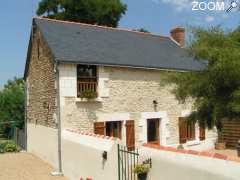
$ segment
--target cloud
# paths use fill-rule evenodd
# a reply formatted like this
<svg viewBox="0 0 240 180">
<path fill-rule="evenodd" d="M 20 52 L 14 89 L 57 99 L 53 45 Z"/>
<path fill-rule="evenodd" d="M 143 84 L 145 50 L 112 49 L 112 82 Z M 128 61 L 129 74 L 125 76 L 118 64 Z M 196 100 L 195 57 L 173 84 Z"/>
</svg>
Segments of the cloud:
<svg viewBox="0 0 240 180">
<path fill-rule="evenodd" d="M 157 3 L 157 4 L 161 2 L 167 4 L 171 4 L 169 5 L 175 6 L 176 9 L 180 11 L 184 9 L 191 8 L 192 4 L 192 1 L 194 0 L 151 0 L 152 2 Z"/>
<path fill-rule="evenodd" d="M 210 22 L 212 22 L 216 19 L 212 16 L 206 16 L 205 19 L 205 21 L 209 23 Z"/>
</svg>

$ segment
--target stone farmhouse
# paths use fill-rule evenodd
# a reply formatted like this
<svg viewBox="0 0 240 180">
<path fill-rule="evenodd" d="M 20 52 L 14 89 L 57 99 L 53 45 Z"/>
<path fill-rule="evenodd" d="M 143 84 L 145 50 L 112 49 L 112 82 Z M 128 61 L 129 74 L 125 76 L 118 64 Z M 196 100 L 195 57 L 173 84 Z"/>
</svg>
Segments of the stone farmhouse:
<svg viewBox="0 0 240 180">
<path fill-rule="evenodd" d="M 172 29 L 169 37 L 134 31 L 93 25 L 40 18 L 34 18 L 28 51 L 24 77 L 26 84 L 26 110 L 28 149 L 34 149 L 41 152 L 45 148 L 51 148 L 49 138 L 52 134 L 56 135 L 65 129 L 78 130 L 84 132 L 119 138 L 124 145 L 130 150 L 147 143 L 165 146 L 172 146 L 177 147 L 180 143 L 187 149 L 207 150 L 214 147 L 214 143 L 216 139 L 216 131 L 206 129 L 197 123 L 187 123 L 186 118 L 192 111 L 193 102 L 190 100 L 184 104 L 179 103 L 172 92 L 174 85 L 167 85 L 162 83 L 166 76 L 174 72 L 201 71 L 205 66 L 188 55 L 184 48 L 185 29 L 179 27 Z M 56 153 L 56 148 L 47 152 Z M 60 136 L 55 143 L 62 140 Z"/>
</svg>

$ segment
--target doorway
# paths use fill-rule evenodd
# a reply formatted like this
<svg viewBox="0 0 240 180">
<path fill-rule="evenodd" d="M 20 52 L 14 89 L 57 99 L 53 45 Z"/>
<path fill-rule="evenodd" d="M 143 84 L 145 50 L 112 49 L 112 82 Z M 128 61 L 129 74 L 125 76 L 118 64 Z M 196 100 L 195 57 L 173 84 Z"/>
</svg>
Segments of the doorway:
<svg viewBox="0 0 240 180">
<path fill-rule="evenodd" d="M 160 125 L 160 119 L 148 119 L 147 122 L 147 142 L 153 144 L 158 144 L 159 146 L 160 142 L 160 135 L 159 137 L 160 131 L 159 133 Z"/>
</svg>

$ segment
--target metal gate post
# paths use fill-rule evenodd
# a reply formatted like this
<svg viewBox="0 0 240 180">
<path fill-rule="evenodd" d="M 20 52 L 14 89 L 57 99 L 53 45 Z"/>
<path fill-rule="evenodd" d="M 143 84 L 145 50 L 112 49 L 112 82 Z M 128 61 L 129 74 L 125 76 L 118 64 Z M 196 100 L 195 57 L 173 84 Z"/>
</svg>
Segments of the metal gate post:
<svg viewBox="0 0 240 180">
<path fill-rule="evenodd" d="M 121 180 L 120 173 L 120 145 L 118 143 L 118 180 Z"/>
</svg>

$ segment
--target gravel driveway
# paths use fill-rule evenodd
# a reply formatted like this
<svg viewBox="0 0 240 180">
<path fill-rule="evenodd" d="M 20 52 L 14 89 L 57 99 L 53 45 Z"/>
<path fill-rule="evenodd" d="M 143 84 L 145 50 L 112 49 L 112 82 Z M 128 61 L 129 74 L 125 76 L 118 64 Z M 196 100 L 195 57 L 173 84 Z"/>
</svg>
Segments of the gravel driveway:
<svg viewBox="0 0 240 180">
<path fill-rule="evenodd" d="M 11 153 L 9 154 L 0 154 L 0 180 L 68 180 L 67 178 L 63 177 L 54 177 L 49 174 L 53 171 L 53 168 L 48 164 L 31 154 L 27 153 Z"/>
</svg>

